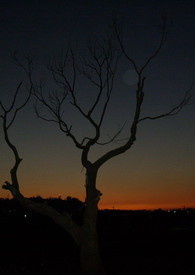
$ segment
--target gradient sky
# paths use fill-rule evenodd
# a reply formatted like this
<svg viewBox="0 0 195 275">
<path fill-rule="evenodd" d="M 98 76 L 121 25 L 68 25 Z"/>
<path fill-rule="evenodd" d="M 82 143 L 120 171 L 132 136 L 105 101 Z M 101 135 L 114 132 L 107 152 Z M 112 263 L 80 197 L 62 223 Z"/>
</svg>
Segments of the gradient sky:
<svg viewBox="0 0 195 275">
<path fill-rule="evenodd" d="M 161 14 L 167 14 L 172 24 L 166 43 L 158 57 L 154 60 L 146 72 L 145 99 L 143 114 L 155 115 L 165 111 L 179 102 L 185 92 L 195 80 L 195 2 L 190 0 L 166 1 L 141 1 L 137 0 L 127 1 L 96 0 L 44 1 L 37 1 L 1 1 L 0 12 L 0 98 L 5 104 L 9 102 L 17 85 L 24 77 L 23 73 L 14 65 L 10 57 L 10 53 L 16 50 L 20 53 L 30 53 L 38 57 L 38 61 L 46 61 L 48 57 L 61 52 L 62 48 L 66 48 L 70 40 L 77 48 L 77 55 L 85 52 L 85 43 L 94 34 L 98 35 L 104 32 L 107 23 L 116 12 L 123 22 L 124 30 L 124 41 L 129 52 L 138 64 L 142 64 L 155 48 L 159 40 L 158 26 Z M 109 161 L 99 172 L 98 179 L 98 189 L 102 190 L 103 196 L 100 202 L 100 208 L 143 209 L 179 207 L 195 207 L 195 106 L 193 97 L 191 103 L 177 116 L 156 121 L 150 121 L 140 124 L 136 142 L 130 151 Z M 37 119 L 31 101 L 18 117 L 10 132 L 11 139 L 17 146 L 23 161 L 20 167 L 19 174 L 21 190 L 25 196 L 32 196 L 55 197 L 60 194 L 63 198 L 71 196 L 84 200 L 84 174 L 80 161 L 80 152 L 69 139 L 58 130 L 57 126 Z M 104 140 L 116 131 L 126 121 L 131 122 L 131 111 L 134 105 L 133 94 L 136 87 L 133 82 L 129 81 L 128 73 L 132 68 L 126 61 L 121 59 L 117 73 L 115 87 L 104 125 Z M 9 180 L 9 171 L 13 162 L 12 156 L 3 139 L 2 130 L 0 130 L 0 181 Z M 88 83 L 82 83 L 79 88 L 82 104 L 89 104 L 89 88 Z M 79 134 L 85 134 L 88 128 L 79 121 L 77 116 L 72 116 L 74 130 Z M 91 160 L 95 159 L 108 149 L 118 145 L 113 144 L 106 148 L 96 146 L 91 154 Z M 0 197 L 7 197 L 10 192 L 0 189 Z M 44 75 L 42 67 L 37 72 L 38 77 Z M 125 129 L 120 138 L 126 137 L 127 129 Z M 191 91 L 194 96 L 194 86 Z"/>
</svg>

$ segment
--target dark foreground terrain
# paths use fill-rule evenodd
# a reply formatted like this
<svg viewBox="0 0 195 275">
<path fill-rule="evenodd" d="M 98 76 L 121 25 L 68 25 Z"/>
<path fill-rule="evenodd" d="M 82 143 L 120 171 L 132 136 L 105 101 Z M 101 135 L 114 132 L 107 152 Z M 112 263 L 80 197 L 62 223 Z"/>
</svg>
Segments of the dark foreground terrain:
<svg viewBox="0 0 195 275">
<path fill-rule="evenodd" d="M 120 275 L 134 275 L 138 274 L 147 275 L 167 274 L 176 275 L 184 274 L 182 275 L 195 274 L 195 210 L 191 209 L 164 211 L 160 210 L 152 211 L 126 211 L 108 210 L 99 212 L 98 226 L 99 230 L 100 246 L 102 256 L 104 263 L 109 275 L 119 274 Z M 1 238 L 0 255 L 0 274 L 5 275 L 46 275 L 79 274 L 79 253 L 77 248 L 67 234 L 46 218 L 24 210 L 13 200 L 0 200 L 0 234 Z M 75 215 L 75 219 L 80 223 L 80 214 L 78 214 L 79 203 L 76 201 L 77 206 L 73 205 L 69 208 L 73 207 L 72 215 Z M 54 201 L 63 208 L 63 200 L 58 199 Z"/>
</svg>

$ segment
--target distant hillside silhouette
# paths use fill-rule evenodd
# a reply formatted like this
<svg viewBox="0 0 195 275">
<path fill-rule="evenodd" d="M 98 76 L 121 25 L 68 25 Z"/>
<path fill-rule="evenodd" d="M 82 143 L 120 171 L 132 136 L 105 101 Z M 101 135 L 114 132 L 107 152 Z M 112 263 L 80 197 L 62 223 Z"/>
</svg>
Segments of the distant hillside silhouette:
<svg viewBox="0 0 195 275">
<path fill-rule="evenodd" d="M 122 275 L 131 274 L 135 275 L 176 274 L 195 274 L 195 266 L 194 262 L 195 252 L 195 239 L 194 235 L 195 227 L 195 209 L 181 209 L 165 211 L 159 209 L 152 211 L 103 210 L 98 211 L 98 232 L 100 240 L 101 254 L 109 275 Z M 48 218 L 23 208 L 13 199 L 0 199 L 0 212 L 1 246 L 0 257 L 2 263 L 0 267 L 0 274 L 5 275 L 49 275 L 57 274 L 80 275 L 79 270 L 79 252 L 78 248 L 72 241 L 70 236 Z M 50 198 L 44 199 L 40 197 L 35 197 L 31 200 L 50 204 L 63 214 L 64 209 L 68 210 L 77 222 L 82 222 L 82 213 L 85 207 L 83 203 L 75 198 L 68 197 L 64 200 L 60 198 Z M 10 247 L 14 257 L 10 263 L 9 259 Z M 131 258 L 131 265 L 128 263 Z M 18 251 L 18 247 L 22 248 Z"/>
<path fill-rule="evenodd" d="M 68 212 L 77 223 L 80 224 L 82 223 L 82 219 L 83 213 L 85 206 L 83 202 L 76 198 L 70 197 L 69 195 L 66 199 L 56 198 L 47 198 L 45 199 L 40 196 L 35 196 L 37 197 L 32 197 L 30 198 L 32 201 L 44 203 L 49 205 L 53 207 L 61 213 L 63 214 L 63 212 Z M 4 213 L 4 214 L 9 212 L 9 211 L 17 213 L 30 213 L 34 215 L 36 214 L 32 212 L 32 211 L 28 209 L 24 209 L 19 203 L 17 200 L 13 199 L 0 199 L 0 215 Z"/>
</svg>

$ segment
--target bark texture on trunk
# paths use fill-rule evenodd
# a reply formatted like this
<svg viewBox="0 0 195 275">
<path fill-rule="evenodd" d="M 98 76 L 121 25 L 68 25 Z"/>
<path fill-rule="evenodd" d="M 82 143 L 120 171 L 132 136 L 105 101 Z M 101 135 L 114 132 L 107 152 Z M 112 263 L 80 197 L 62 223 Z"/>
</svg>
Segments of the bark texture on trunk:
<svg viewBox="0 0 195 275">
<path fill-rule="evenodd" d="M 97 171 L 99 170 L 92 166 L 87 169 L 86 176 L 86 207 L 84 216 L 83 225 L 81 230 L 80 251 L 81 268 L 84 275 L 105 275 L 106 273 L 103 266 L 99 251 L 98 243 L 97 228 L 97 223 L 98 203 L 100 199 L 101 193 L 100 191 L 96 189 L 96 183 Z"/>
<path fill-rule="evenodd" d="M 84 228 L 84 229 L 82 233 L 82 239 L 80 247 L 80 257 L 82 274 L 85 275 L 106 275 L 99 251 L 97 235 L 95 231 L 90 228 Z"/>
</svg>

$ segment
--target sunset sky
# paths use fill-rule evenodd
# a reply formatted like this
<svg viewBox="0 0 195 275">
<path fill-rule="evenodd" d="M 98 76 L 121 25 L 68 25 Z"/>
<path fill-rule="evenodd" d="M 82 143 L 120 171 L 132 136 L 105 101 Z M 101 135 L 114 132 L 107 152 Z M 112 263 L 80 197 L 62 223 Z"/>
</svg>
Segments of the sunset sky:
<svg viewBox="0 0 195 275">
<path fill-rule="evenodd" d="M 98 36 L 110 31 L 108 23 L 116 13 L 123 24 L 123 34 L 124 42 L 129 53 L 140 66 L 157 47 L 160 37 L 158 25 L 162 14 L 167 14 L 171 26 L 166 43 L 158 56 L 150 65 L 146 71 L 145 100 L 143 107 L 143 115 L 156 115 L 167 111 L 181 100 L 183 95 L 195 81 L 195 1 L 187 0 L 168 1 L 115 0 L 80 0 L 30 1 L 0 1 L 0 99 L 7 107 L 19 82 L 24 79 L 23 88 L 20 99 L 25 98 L 25 74 L 15 65 L 10 57 L 11 52 L 17 51 L 20 57 L 26 52 L 36 56 L 37 63 L 36 78 L 47 78 L 50 84 L 49 75 L 40 64 L 46 63 L 49 58 L 56 56 L 71 43 L 75 47 L 77 56 L 85 55 L 88 41 L 93 39 L 94 35 Z M 176 116 L 159 120 L 142 122 L 139 126 L 137 140 L 131 150 L 111 160 L 103 166 L 98 175 L 98 188 L 104 194 L 99 204 L 100 208 L 130 209 L 143 209 L 189 207 L 195 207 L 195 114 L 194 85 L 191 91 L 193 96 L 191 102 Z M 84 200 L 85 189 L 84 184 L 85 173 L 80 162 L 80 152 L 68 138 L 58 129 L 57 125 L 45 122 L 37 118 L 34 111 L 32 99 L 19 115 L 10 131 L 10 138 L 17 147 L 23 160 L 19 170 L 19 178 L 22 193 L 26 196 L 58 197 L 60 193 L 62 199 L 71 196 Z M 103 134 L 102 141 L 105 141 L 126 122 L 126 127 L 121 134 L 121 139 L 126 137 L 132 117 L 132 111 L 134 107 L 135 78 L 133 69 L 125 59 L 121 58 L 117 71 L 113 93 L 103 127 Z M 13 157 L 3 138 L 2 129 L 0 129 L 0 183 L 10 179 L 9 171 L 13 163 Z M 73 124 L 73 131 L 80 136 L 85 136 L 91 130 L 75 115 L 67 110 L 67 117 Z M 86 80 L 76 87 L 81 102 L 84 106 L 90 105 L 91 88 Z M 90 155 L 92 161 L 111 148 L 120 144 L 114 143 L 107 147 L 95 146 Z M 8 191 L 0 189 L 0 197 L 11 197 Z"/>
</svg>

